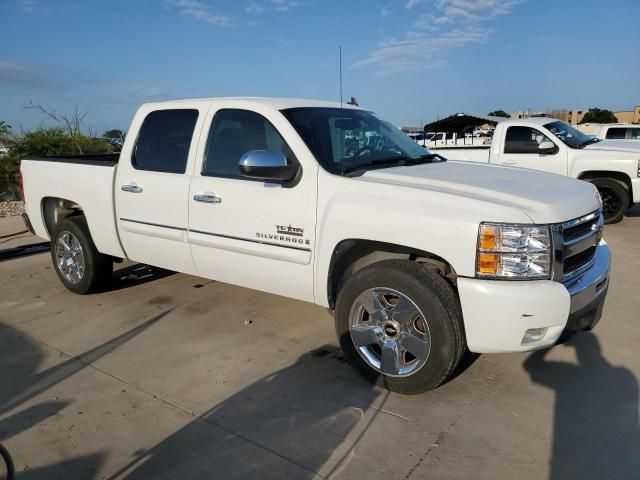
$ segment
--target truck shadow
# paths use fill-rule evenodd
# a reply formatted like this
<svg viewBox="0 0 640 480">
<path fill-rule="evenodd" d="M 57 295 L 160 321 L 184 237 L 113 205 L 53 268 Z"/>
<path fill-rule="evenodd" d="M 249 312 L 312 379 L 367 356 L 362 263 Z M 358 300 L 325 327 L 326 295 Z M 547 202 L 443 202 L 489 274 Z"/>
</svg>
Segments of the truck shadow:
<svg viewBox="0 0 640 480">
<path fill-rule="evenodd" d="M 173 310 L 168 309 L 118 336 L 73 358 L 68 359 L 49 368 L 41 370 L 45 355 L 41 348 L 26 335 L 0 323 L 0 442 L 26 431 L 56 415 L 73 403 L 71 400 L 49 400 L 24 408 L 20 407 L 38 396 L 55 387 L 88 366 L 131 340 L 149 328 Z M 92 478 L 106 458 L 106 452 L 98 452 L 63 460 L 65 461 L 30 469 L 26 472 L 19 472 L 18 477 L 22 479 L 41 478 Z M 35 450 L 29 452 L 13 452 L 12 455 L 17 468 L 37 461 L 40 454 Z"/>
<path fill-rule="evenodd" d="M 111 283 L 106 289 L 108 291 L 114 291 L 129 288 L 165 278 L 176 274 L 176 272 L 149 265 L 141 264 L 135 264 L 120 268 L 114 271 Z"/>
<path fill-rule="evenodd" d="M 547 350 L 535 352 L 528 357 L 524 365 L 532 380 L 555 391 L 554 433 L 550 465 L 550 479 L 581 478 L 597 478 L 618 479 L 637 478 L 640 471 L 640 436 L 638 383 L 632 372 L 625 368 L 612 365 L 603 357 L 597 337 L 591 333 L 579 333 L 568 342 L 555 348 L 575 348 L 579 364 L 546 360 Z"/>
<path fill-rule="evenodd" d="M 628 217 L 640 217 L 640 204 L 636 204 L 636 205 L 625 212 L 625 216 Z"/>
<path fill-rule="evenodd" d="M 212 478 L 243 479 L 317 478 L 319 471 L 325 477 L 343 465 L 372 421 L 363 419 L 364 413 L 382 393 L 342 364 L 346 361 L 337 347 L 324 346 L 302 356 L 292 365 L 257 381 L 200 415 L 194 420 L 149 450 L 140 452 L 131 462 L 109 478 L 148 479 L 208 479 Z M 345 445 L 345 440 L 352 431 L 355 438 Z"/>
</svg>

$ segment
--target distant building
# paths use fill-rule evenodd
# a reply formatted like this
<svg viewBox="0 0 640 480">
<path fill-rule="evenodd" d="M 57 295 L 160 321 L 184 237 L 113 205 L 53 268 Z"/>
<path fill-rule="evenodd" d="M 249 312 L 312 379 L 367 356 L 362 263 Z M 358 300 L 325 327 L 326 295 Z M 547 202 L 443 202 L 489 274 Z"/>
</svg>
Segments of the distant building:
<svg viewBox="0 0 640 480">
<path fill-rule="evenodd" d="M 522 111 L 510 114 L 510 118 L 515 119 L 520 119 L 534 117 L 550 116 L 566 122 L 572 125 L 578 125 L 583 119 L 589 109 L 584 109 L 580 110 L 556 110 L 549 112 L 538 112 Z M 631 110 L 627 111 L 619 111 L 613 112 L 619 123 L 640 123 L 640 105 Z"/>
</svg>

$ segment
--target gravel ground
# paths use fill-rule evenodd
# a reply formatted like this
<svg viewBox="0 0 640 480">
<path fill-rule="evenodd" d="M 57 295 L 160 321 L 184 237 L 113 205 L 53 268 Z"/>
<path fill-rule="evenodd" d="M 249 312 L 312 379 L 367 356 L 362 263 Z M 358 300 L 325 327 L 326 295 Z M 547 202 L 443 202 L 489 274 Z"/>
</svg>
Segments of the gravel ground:
<svg viewBox="0 0 640 480">
<path fill-rule="evenodd" d="M 4 217 L 15 216 L 19 215 L 24 212 L 24 203 L 21 201 L 9 201 L 7 202 L 0 202 L 0 217 Z"/>
</svg>

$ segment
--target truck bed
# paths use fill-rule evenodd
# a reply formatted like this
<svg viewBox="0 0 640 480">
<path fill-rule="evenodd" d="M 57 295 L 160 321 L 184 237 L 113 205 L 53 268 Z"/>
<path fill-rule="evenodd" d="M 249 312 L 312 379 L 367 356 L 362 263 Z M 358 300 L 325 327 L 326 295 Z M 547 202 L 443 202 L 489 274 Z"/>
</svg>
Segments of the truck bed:
<svg viewBox="0 0 640 480">
<path fill-rule="evenodd" d="M 84 212 L 97 248 L 103 253 L 123 258 L 124 253 L 120 244 L 115 223 L 114 187 L 114 181 L 119 155 L 115 154 L 101 155 L 39 157 L 28 157 L 22 160 L 21 164 L 26 210 L 36 235 L 46 239 L 50 239 L 49 221 L 62 203 L 78 205 Z"/>
<path fill-rule="evenodd" d="M 441 155 L 449 160 L 456 160 L 483 163 L 489 163 L 490 155 L 489 156 L 490 149 L 490 145 L 482 145 L 480 146 L 453 146 L 427 147 L 430 151 Z"/>
</svg>

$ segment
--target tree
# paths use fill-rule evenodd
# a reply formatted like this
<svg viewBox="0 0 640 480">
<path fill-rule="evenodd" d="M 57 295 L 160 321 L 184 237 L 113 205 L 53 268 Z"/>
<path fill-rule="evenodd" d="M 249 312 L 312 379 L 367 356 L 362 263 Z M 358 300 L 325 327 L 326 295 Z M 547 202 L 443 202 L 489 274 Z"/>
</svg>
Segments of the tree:
<svg viewBox="0 0 640 480">
<path fill-rule="evenodd" d="M 4 144 L 8 142 L 11 137 L 11 126 L 9 125 L 4 121 L 0 121 L 0 144 Z"/>
<path fill-rule="evenodd" d="M 78 154 L 82 155 L 84 153 L 81 147 L 80 139 L 83 135 L 81 133 L 81 126 L 89 111 L 79 112 L 77 104 L 72 114 L 57 114 L 55 110 L 46 107 L 36 102 L 37 103 L 30 102 L 24 109 L 32 109 L 38 111 L 48 118 L 52 120 L 62 127 L 67 134 L 71 142 L 72 151 L 69 154 Z"/>
<path fill-rule="evenodd" d="M 48 156 L 71 155 L 76 154 L 80 151 L 87 155 L 97 154 L 112 153 L 114 148 L 101 138 L 94 138 L 80 134 L 70 137 L 65 129 L 58 127 L 54 128 L 40 129 L 25 133 L 23 137 L 11 138 L 7 143 L 9 153 L 0 159 L 0 174 L 12 174 L 18 172 L 20 159 L 29 156 Z"/>
<path fill-rule="evenodd" d="M 509 114 L 503 110 L 500 109 L 500 110 L 493 111 L 488 113 L 488 116 L 495 116 L 507 118 L 510 118 L 510 114 Z"/>
<path fill-rule="evenodd" d="M 580 122 L 580 124 L 589 123 L 617 123 L 618 121 L 617 117 L 610 110 L 595 108 L 596 107 L 589 109 Z"/>
</svg>

